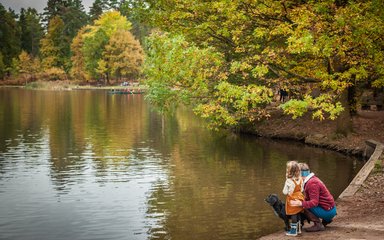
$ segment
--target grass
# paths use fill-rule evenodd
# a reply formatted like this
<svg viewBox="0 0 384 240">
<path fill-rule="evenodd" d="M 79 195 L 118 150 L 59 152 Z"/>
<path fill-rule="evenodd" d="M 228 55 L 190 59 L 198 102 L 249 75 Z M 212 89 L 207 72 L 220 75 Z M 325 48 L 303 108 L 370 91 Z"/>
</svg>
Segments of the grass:
<svg viewBox="0 0 384 240">
<path fill-rule="evenodd" d="M 46 90 L 64 90 L 85 89 L 83 90 L 90 89 L 99 89 L 103 90 L 120 89 L 128 89 L 126 88 L 135 89 L 145 89 L 145 87 L 140 85 L 130 86 L 105 86 L 93 84 L 85 84 L 81 82 L 75 81 L 34 81 L 36 82 L 31 82 L 25 85 L 26 90 L 27 89 Z"/>
</svg>

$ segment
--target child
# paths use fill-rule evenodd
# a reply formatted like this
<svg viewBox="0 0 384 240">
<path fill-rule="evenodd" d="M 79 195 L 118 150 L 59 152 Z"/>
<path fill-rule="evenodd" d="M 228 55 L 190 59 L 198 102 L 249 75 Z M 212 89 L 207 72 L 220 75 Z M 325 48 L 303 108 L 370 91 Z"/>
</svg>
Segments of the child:
<svg viewBox="0 0 384 240">
<path fill-rule="evenodd" d="M 304 208 L 296 206 L 291 206 L 289 203 L 290 200 L 304 200 L 303 189 L 303 181 L 301 175 L 300 168 L 298 162 L 294 161 L 287 162 L 286 177 L 286 181 L 283 190 L 283 194 L 286 195 L 286 201 L 285 205 L 286 215 L 290 215 L 291 219 L 290 227 L 291 225 L 291 230 L 285 234 L 291 236 L 297 236 L 298 233 L 301 233 L 301 229 L 300 213 Z"/>
</svg>

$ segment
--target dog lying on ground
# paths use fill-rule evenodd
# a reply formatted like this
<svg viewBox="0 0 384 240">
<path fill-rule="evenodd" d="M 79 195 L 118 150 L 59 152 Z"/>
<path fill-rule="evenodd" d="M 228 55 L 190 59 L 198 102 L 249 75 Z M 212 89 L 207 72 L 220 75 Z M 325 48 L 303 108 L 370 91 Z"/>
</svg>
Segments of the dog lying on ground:
<svg viewBox="0 0 384 240">
<path fill-rule="evenodd" d="M 290 217 L 289 215 L 286 215 L 285 207 L 285 203 L 282 202 L 277 195 L 278 194 L 272 194 L 268 196 L 267 197 L 265 200 L 273 209 L 274 213 L 284 221 L 285 225 L 285 231 L 289 231 L 290 229 L 290 225 L 289 221 Z M 305 214 L 301 213 L 299 216 L 299 221 L 301 221 L 301 225 L 304 225 L 304 221 L 306 218 Z"/>
</svg>

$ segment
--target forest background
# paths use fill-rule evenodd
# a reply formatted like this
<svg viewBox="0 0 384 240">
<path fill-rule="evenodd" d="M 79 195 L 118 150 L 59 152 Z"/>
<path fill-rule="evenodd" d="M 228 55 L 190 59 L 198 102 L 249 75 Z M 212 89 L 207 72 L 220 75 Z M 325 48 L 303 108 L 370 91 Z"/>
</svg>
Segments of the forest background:
<svg viewBox="0 0 384 240">
<path fill-rule="evenodd" d="M 164 0 L 95 0 L 87 14 L 80 0 L 48 0 L 46 8 L 40 14 L 34 8 L 21 9 L 19 14 L 0 5 L 0 84 L 30 84 L 36 80 L 45 81 L 69 80 L 80 84 L 90 82 L 109 85 L 121 82 L 142 80 L 148 87 L 147 98 L 162 111 L 170 111 L 180 104 L 187 104 L 200 116 L 206 119 L 211 128 L 244 129 L 272 116 L 277 109 L 296 118 L 308 114 L 315 120 L 335 120 L 337 133 L 345 136 L 353 131 L 352 117 L 363 106 L 374 106 L 380 109 L 383 105 L 384 67 L 384 12 L 382 0 L 360 1 L 336 0 L 313 1 L 229 0 L 210 1 Z M 288 101 L 277 102 L 275 96 L 281 90 L 288 92 Z"/>
</svg>

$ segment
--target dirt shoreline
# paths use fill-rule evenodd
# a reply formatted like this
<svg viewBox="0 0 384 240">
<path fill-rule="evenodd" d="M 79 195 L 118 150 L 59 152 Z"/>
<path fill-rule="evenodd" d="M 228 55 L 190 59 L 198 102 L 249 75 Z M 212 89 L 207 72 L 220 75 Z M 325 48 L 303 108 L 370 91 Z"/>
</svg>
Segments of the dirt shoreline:
<svg viewBox="0 0 384 240">
<path fill-rule="evenodd" d="M 365 140 L 373 140 L 384 143 L 384 111 L 360 111 L 352 118 L 353 126 L 353 132 L 346 136 L 335 134 L 336 130 L 336 122 L 331 120 L 317 121 L 319 120 L 313 120 L 309 114 L 295 120 L 279 111 L 275 111 L 272 115 L 271 118 L 263 122 L 256 124 L 250 129 L 246 129 L 245 131 L 253 133 L 263 137 L 283 139 L 290 139 L 304 142 L 308 144 L 333 150 L 347 154 L 363 156 L 365 148 Z"/>
<path fill-rule="evenodd" d="M 374 140 L 378 142 L 384 143 L 384 111 L 361 111 L 353 119 L 354 132 L 346 137 L 335 135 L 335 123 L 331 121 L 326 121 L 320 122 L 311 120 L 310 116 L 305 116 L 297 121 L 281 114 L 274 115 L 272 119 L 256 127 L 251 131 L 259 135 L 272 138 L 280 138 L 298 140 L 315 146 L 322 147 L 353 155 L 363 156 L 366 145 L 365 140 Z M 384 233 L 384 218 L 381 216 L 384 211 L 384 157 L 382 156 L 381 161 L 381 165 L 372 172 L 357 192 L 351 197 L 336 200 L 338 214 L 330 225 L 327 226 L 325 231 L 313 233 L 308 233 L 304 231 L 298 238 L 303 239 L 371 239 L 375 240 L 383 239 Z M 278 239 L 295 239 L 295 237 L 287 237 L 282 229 L 281 231 L 259 238 L 263 240 Z M 309 227 L 308 223 L 305 227 Z"/>
</svg>

